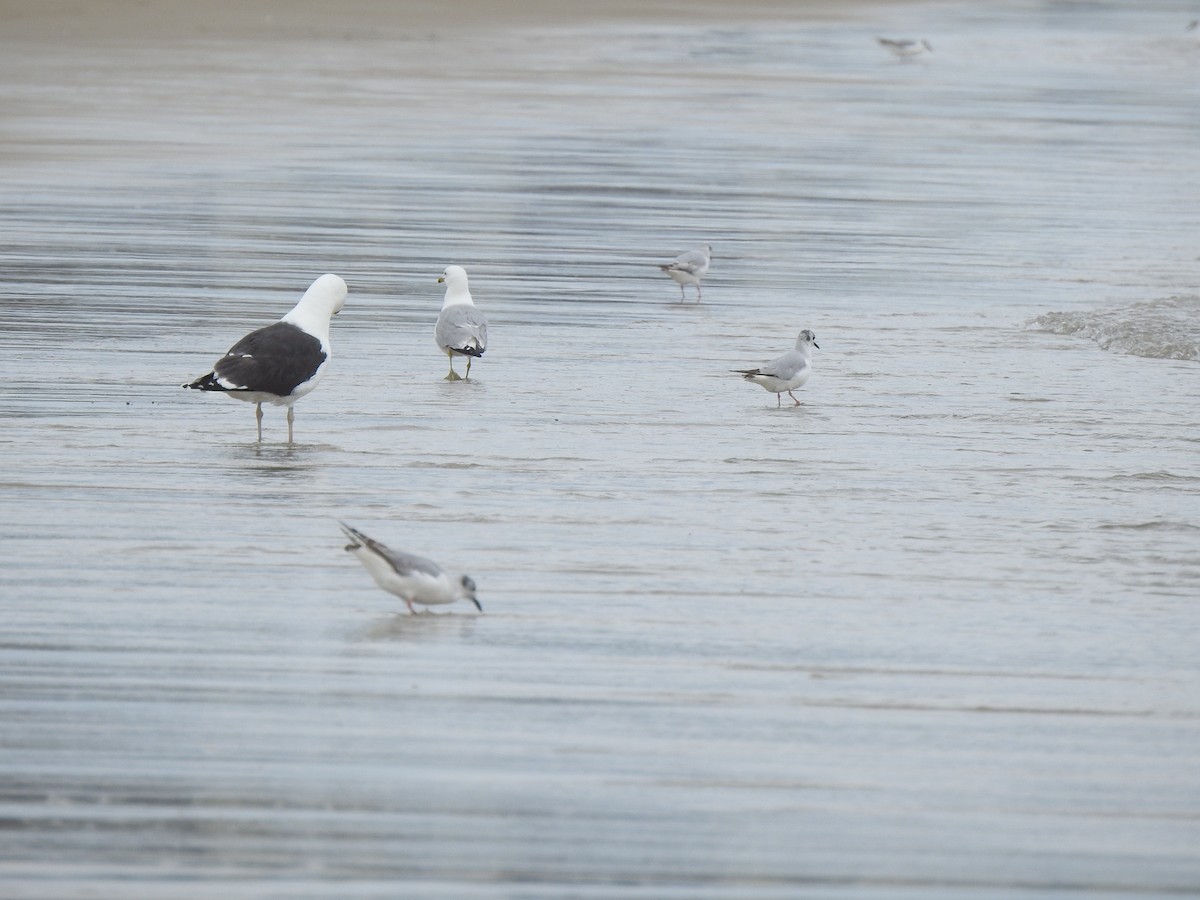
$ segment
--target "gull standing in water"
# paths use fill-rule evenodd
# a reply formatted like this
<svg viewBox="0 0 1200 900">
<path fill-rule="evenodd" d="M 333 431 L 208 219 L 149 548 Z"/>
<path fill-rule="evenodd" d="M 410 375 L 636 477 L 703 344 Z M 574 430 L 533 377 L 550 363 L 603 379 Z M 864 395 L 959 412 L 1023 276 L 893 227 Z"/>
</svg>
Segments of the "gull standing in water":
<svg viewBox="0 0 1200 900">
<path fill-rule="evenodd" d="M 314 281 L 295 307 L 278 322 L 250 333 L 234 345 L 214 366 L 210 373 L 181 387 L 209 392 L 216 391 L 256 405 L 258 440 L 262 440 L 262 402 L 287 406 L 288 442 L 293 442 L 294 403 L 313 390 L 324 376 L 332 355 L 329 338 L 330 318 L 342 309 L 347 293 L 346 282 L 335 274 L 326 274 Z"/>
<path fill-rule="evenodd" d="M 877 37 L 876 39 L 880 45 L 887 49 L 900 59 L 909 59 L 925 53 L 932 53 L 933 49 L 929 41 L 923 39 L 919 40 L 907 39 L 892 39 Z"/>
<path fill-rule="evenodd" d="M 702 299 L 700 282 L 709 269 L 712 252 L 711 245 L 706 243 L 698 250 L 690 251 L 679 256 L 671 262 L 666 264 L 660 264 L 659 268 L 680 285 L 681 293 L 681 300 L 686 298 L 684 285 L 693 283 L 697 288 L 697 300 Z"/>
<path fill-rule="evenodd" d="M 482 356 L 487 347 L 487 321 L 483 314 L 475 307 L 469 290 L 467 272 L 460 266 L 452 265 L 447 267 L 437 282 L 446 284 L 444 302 L 435 327 L 435 337 L 438 347 L 449 356 L 450 370 L 445 380 L 455 381 L 464 380 L 453 369 L 453 360 L 456 355 L 468 357 L 465 377 L 469 379 L 472 358 Z"/>
<path fill-rule="evenodd" d="M 781 404 L 781 394 L 786 391 L 798 407 L 801 403 L 793 396 L 792 390 L 802 387 L 808 380 L 812 372 L 811 359 L 811 350 L 814 346 L 819 349 L 814 332 L 806 329 L 799 334 L 793 350 L 755 369 L 732 371 L 742 375 L 745 380 L 760 384 L 764 389 L 777 394 L 777 409 Z"/>
<path fill-rule="evenodd" d="M 344 550 L 354 553 L 380 588 L 404 600 L 410 612 L 415 612 L 414 602 L 425 606 L 450 604 L 459 599 L 467 599 L 482 613 L 482 608 L 475 594 L 477 585 L 469 576 L 463 575 L 453 578 L 431 560 L 406 552 L 393 550 L 340 521 L 340 526 L 351 542 Z"/>
</svg>

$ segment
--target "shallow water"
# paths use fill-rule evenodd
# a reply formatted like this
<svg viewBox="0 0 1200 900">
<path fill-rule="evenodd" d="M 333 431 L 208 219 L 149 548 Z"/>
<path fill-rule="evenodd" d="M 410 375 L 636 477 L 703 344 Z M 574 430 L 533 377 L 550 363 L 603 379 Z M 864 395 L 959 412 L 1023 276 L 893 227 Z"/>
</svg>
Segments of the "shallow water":
<svg viewBox="0 0 1200 900">
<path fill-rule="evenodd" d="M 0 894 L 25 897 L 396 896 L 563 897 L 843 897 L 1184 896 L 1200 889 L 1198 611 L 1200 591 L 1200 369 L 1168 348 L 1195 338 L 1199 43 L 1183 35 L 1188 4 L 1004 3 L 882 7 L 843 21 L 528 28 L 394 39 L 12 47 L 3 51 L 0 384 L 4 476 Z M 179 390 L 245 332 L 275 319 L 325 270 L 345 276 L 352 294 L 333 326 L 333 371 L 296 409 L 297 444 L 286 446 L 283 410 L 269 408 L 258 446 L 251 406 Z M 345 552 L 335 518 L 473 575 L 486 612 L 407 616 Z M 466 265 L 492 339 L 469 384 L 448 384 L 431 335 L 447 263 Z M 804 326 L 818 333 L 816 372 L 794 408 L 727 372 L 781 354 Z M 685 301 L 654 265 L 709 240 L 716 256 L 701 302 Z M 1139 342 L 1103 350 L 1086 329 L 1026 327 L 1047 313 L 1120 322 Z M 895 63 L 873 45 L 874 33 L 927 35 L 937 51 L 925 62 Z M 1181 315 L 1142 320 L 1170 297 Z"/>
</svg>

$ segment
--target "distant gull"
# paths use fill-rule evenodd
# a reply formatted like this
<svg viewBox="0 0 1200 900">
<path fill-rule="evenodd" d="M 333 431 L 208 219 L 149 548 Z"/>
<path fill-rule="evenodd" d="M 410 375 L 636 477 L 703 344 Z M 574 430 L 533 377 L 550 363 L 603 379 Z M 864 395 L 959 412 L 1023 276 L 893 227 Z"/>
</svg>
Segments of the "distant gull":
<svg viewBox="0 0 1200 900">
<path fill-rule="evenodd" d="M 1185 32 L 1197 32 L 1197 35 L 1200 36 L 1200 19 L 1190 21 L 1185 28 Z"/>
<path fill-rule="evenodd" d="M 781 394 L 786 391 L 798 407 L 801 403 L 793 396 L 792 390 L 802 387 L 808 380 L 812 372 L 811 359 L 811 350 L 814 346 L 819 349 L 814 332 L 806 329 L 800 332 L 796 342 L 795 349 L 755 369 L 733 371 L 742 375 L 744 379 L 761 385 L 764 389 L 777 394 L 777 409 L 781 404 Z"/>
<path fill-rule="evenodd" d="M 342 310 L 348 289 L 342 278 L 333 274 L 326 274 L 315 280 L 294 308 L 277 323 L 251 332 L 234 345 L 214 366 L 211 372 L 182 387 L 206 391 L 218 391 L 256 405 L 258 440 L 262 440 L 262 402 L 287 406 L 288 442 L 293 442 L 294 402 L 314 390 L 324 375 L 331 357 L 329 334 L 331 316 Z"/>
<path fill-rule="evenodd" d="M 934 50 L 928 40 L 898 39 L 892 39 L 877 37 L 877 42 L 901 59 L 908 59 L 926 53 L 930 53 Z"/>
<path fill-rule="evenodd" d="M 431 560 L 402 551 L 394 551 L 344 523 L 338 522 L 351 543 L 344 548 L 356 555 L 380 588 L 404 600 L 410 612 L 415 612 L 414 602 L 425 606 L 450 604 L 459 599 L 467 599 L 482 613 L 482 608 L 475 594 L 477 585 L 466 574 L 453 579 Z"/>
<path fill-rule="evenodd" d="M 700 282 L 709 269 L 712 252 L 711 244 L 704 244 L 701 249 L 684 253 L 668 264 L 660 264 L 659 268 L 680 285 L 682 299 L 686 298 L 684 286 L 688 284 L 694 284 L 697 288 L 697 298 L 702 299 Z"/>
<path fill-rule="evenodd" d="M 487 321 L 484 315 L 475 307 L 469 290 L 467 273 L 461 266 L 451 265 L 446 268 L 438 283 L 445 283 L 446 289 L 443 305 L 435 327 L 435 337 L 438 347 L 449 356 L 450 370 L 445 380 L 455 381 L 464 380 L 453 369 L 453 360 L 456 355 L 467 357 L 466 379 L 469 377 L 472 358 L 482 356 L 487 347 Z"/>
</svg>

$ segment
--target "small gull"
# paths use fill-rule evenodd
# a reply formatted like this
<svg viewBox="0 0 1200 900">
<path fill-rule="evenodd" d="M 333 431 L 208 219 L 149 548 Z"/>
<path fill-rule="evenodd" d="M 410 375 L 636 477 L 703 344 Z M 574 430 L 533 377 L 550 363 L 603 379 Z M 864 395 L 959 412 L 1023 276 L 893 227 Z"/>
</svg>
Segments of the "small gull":
<svg viewBox="0 0 1200 900">
<path fill-rule="evenodd" d="M 295 307 L 278 322 L 250 333 L 235 344 L 213 367 L 211 372 L 182 387 L 204 391 L 217 391 L 256 405 L 258 440 L 262 440 L 262 402 L 287 406 L 288 442 L 293 442 L 294 403 L 314 389 L 323 377 L 332 355 L 329 338 L 330 318 L 343 308 L 348 289 L 343 279 L 333 274 L 325 274 L 313 282 Z"/>
<path fill-rule="evenodd" d="M 927 40 L 901 39 L 892 39 L 877 37 L 878 43 L 899 58 L 904 59 L 912 58 L 925 53 L 932 53 L 933 49 L 931 45 Z"/>
<path fill-rule="evenodd" d="M 671 262 L 666 264 L 660 264 L 658 267 L 680 285 L 682 299 L 686 298 L 684 285 L 693 283 L 697 288 L 697 298 L 702 299 L 700 282 L 709 269 L 712 252 L 711 244 L 704 244 L 701 249 L 687 252 L 679 256 Z"/>
<path fill-rule="evenodd" d="M 798 407 L 800 404 L 791 391 L 801 387 L 808 381 L 812 371 L 811 360 L 811 350 L 814 346 L 819 349 L 814 332 L 806 329 L 800 332 L 796 342 L 795 349 L 755 369 L 733 371 L 742 375 L 744 379 L 758 384 L 768 391 L 777 393 L 777 407 L 781 406 L 781 394 L 786 391 Z"/>
<path fill-rule="evenodd" d="M 464 380 L 453 369 L 453 360 L 456 355 L 467 357 L 466 379 L 469 377 L 472 358 L 482 356 L 487 347 L 487 321 L 483 314 L 475 307 L 469 290 L 467 273 L 461 266 L 449 265 L 437 282 L 446 284 L 446 291 L 442 308 L 435 327 L 435 337 L 438 347 L 449 356 L 450 370 L 445 380 L 455 381 Z"/>
<path fill-rule="evenodd" d="M 459 599 L 467 599 L 482 613 L 482 608 L 475 595 L 476 583 L 466 574 L 454 579 L 432 561 L 417 555 L 391 549 L 344 523 L 338 523 L 351 542 L 345 548 L 359 559 L 380 588 L 404 600 L 410 612 L 415 612 L 414 602 L 425 606 L 450 604 Z"/>
</svg>

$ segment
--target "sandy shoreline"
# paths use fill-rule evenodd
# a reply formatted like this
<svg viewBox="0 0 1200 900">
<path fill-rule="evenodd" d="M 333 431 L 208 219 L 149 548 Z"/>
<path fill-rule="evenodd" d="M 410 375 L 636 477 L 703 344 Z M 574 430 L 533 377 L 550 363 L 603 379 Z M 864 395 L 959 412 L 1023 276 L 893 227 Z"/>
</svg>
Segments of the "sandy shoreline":
<svg viewBox="0 0 1200 900">
<path fill-rule="evenodd" d="M 492 3 L 481 0 L 404 0 L 392 3 L 366 0 L 214 0 L 199 3 L 183 0 L 0 0 L 0 38 L 11 41 L 94 40 L 161 40 L 209 38 L 289 39 L 322 37 L 399 38 L 418 30 L 540 25 L 558 26 L 576 23 L 624 21 L 747 21 L 845 18 L 876 4 L 830 0 L 765 0 L 733 6 L 726 0 L 646 0 L 527 0 Z"/>
</svg>

